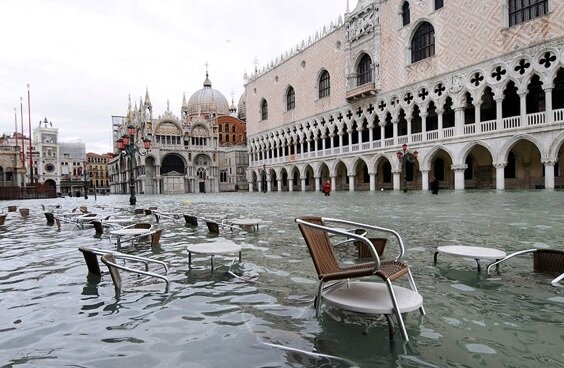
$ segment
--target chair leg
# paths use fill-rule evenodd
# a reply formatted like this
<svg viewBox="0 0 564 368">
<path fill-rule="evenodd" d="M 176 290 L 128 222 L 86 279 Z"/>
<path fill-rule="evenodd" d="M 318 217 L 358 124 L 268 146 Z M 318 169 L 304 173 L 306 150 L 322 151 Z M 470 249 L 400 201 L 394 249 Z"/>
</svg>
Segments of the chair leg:
<svg viewBox="0 0 564 368">
<path fill-rule="evenodd" d="M 417 287 L 416 287 L 414 279 L 411 272 L 409 268 L 408 269 L 408 278 L 411 288 L 414 292 L 418 293 Z M 423 305 L 423 303 L 419 309 L 420 312 L 422 316 L 426 315 L 426 313 Z"/>
<path fill-rule="evenodd" d="M 409 342 L 409 338 L 400 312 L 392 285 L 391 281 L 387 278 L 385 281 L 387 285 L 390 296 L 392 301 L 393 309 L 397 321 L 403 338 L 404 338 L 405 342 Z"/>
<path fill-rule="evenodd" d="M 395 328 L 392 316 L 389 314 L 385 314 L 385 317 L 388 323 L 389 331 L 389 340 L 392 341 L 394 340 L 395 332 Z"/>
<path fill-rule="evenodd" d="M 314 302 L 314 304 L 316 311 L 316 318 L 318 318 L 320 314 L 321 300 L 321 295 L 323 287 L 323 283 L 324 282 L 320 281 L 318 286 L 318 290 L 316 298 Z"/>
</svg>

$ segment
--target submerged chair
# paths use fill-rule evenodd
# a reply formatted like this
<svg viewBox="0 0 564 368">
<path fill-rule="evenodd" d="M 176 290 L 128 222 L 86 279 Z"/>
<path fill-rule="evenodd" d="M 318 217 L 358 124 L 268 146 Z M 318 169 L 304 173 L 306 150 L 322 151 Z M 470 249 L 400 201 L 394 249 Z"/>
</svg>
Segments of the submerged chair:
<svg viewBox="0 0 564 368">
<path fill-rule="evenodd" d="M 119 292 L 122 286 L 121 277 L 119 270 L 123 270 L 128 272 L 132 272 L 138 274 L 157 278 L 165 281 L 166 285 L 165 291 L 168 291 L 169 282 L 166 276 L 168 271 L 168 267 L 165 262 L 137 256 L 129 255 L 117 252 L 84 247 L 80 247 L 79 250 L 83 255 L 90 275 L 100 278 L 102 274 L 98 260 L 98 256 L 101 256 L 101 260 L 108 268 L 117 291 Z M 142 270 L 117 264 L 118 259 L 131 262 L 144 264 L 144 270 Z M 149 271 L 149 266 L 150 264 L 162 266 L 164 270 L 164 275 Z"/>
<path fill-rule="evenodd" d="M 560 275 L 551 281 L 552 286 L 559 286 L 561 281 L 564 279 L 564 251 L 552 249 L 538 249 L 534 248 L 532 249 L 524 250 L 513 253 L 498 261 L 491 263 L 487 268 L 488 275 L 492 268 L 509 259 L 519 255 L 528 254 L 533 253 L 533 269 L 535 272 L 555 275 Z"/>
<path fill-rule="evenodd" d="M 401 314 L 419 309 L 424 316 L 423 299 L 418 292 L 412 275 L 408 265 L 401 260 L 405 252 L 404 245 L 398 233 L 393 230 L 366 224 L 357 223 L 345 220 L 326 218 L 315 216 L 305 216 L 295 219 L 307 245 L 318 275 L 319 282 L 317 296 L 315 300 L 316 316 L 319 316 L 322 298 L 333 305 L 343 309 L 358 312 L 374 314 L 384 314 L 388 322 L 390 339 L 394 337 L 394 323 L 390 315 L 394 315 L 400 327 L 401 333 L 405 341 L 409 340 Z M 332 228 L 325 224 L 331 223 L 387 233 L 395 237 L 399 245 L 399 253 L 394 260 L 381 261 L 374 245 L 366 236 L 341 228 Z M 358 264 L 344 265 L 340 263 L 334 251 L 329 234 L 344 236 L 352 246 L 357 246 L 361 243 L 367 247 L 372 257 L 371 261 Z M 409 279 L 410 289 L 391 284 L 404 275 Z M 370 282 L 350 281 L 350 279 L 358 279 L 377 275 L 384 283 Z"/>
</svg>

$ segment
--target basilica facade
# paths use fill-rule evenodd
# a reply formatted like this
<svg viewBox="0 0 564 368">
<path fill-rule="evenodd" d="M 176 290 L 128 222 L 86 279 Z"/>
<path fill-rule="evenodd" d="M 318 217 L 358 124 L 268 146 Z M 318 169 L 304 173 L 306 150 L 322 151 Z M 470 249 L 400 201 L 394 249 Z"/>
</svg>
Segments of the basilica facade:
<svg viewBox="0 0 564 368">
<path fill-rule="evenodd" d="M 555 0 L 359 0 L 355 8 L 281 55 L 246 79 L 244 101 L 246 105 L 249 164 L 247 175 L 250 191 L 319 191 L 322 183 L 329 179 L 336 190 L 427 189 L 431 178 L 437 179 L 441 188 L 461 189 L 564 188 L 564 30 L 564 2 Z"/>
<path fill-rule="evenodd" d="M 177 116 L 169 107 L 160 116 L 154 116 L 148 90 L 143 98 L 132 106 L 130 100 L 126 116 L 113 116 L 113 126 L 114 144 L 124 135 L 140 148 L 129 155 L 122 154 L 116 145 L 113 151 L 117 154 L 109 164 L 110 189 L 111 193 L 129 193 L 132 184 L 136 193 L 153 194 L 169 194 L 217 192 L 247 190 L 246 171 L 248 164 L 248 155 L 246 145 L 246 123 L 237 114 L 237 109 L 232 101 L 231 106 L 224 95 L 212 88 L 212 84 L 207 74 L 202 89 L 195 92 L 188 100 L 184 97 Z M 150 148 L 143 149 L 143 140 L 150 141 Z M 132 128 L 133 136 L 127 133 Z"/>
</svg>

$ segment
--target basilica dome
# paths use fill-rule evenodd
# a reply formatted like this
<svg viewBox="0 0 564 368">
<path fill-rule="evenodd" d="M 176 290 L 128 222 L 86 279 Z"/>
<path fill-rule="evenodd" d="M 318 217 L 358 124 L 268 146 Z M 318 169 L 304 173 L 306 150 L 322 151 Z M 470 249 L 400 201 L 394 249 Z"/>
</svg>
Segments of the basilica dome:
<svg viewBox="0 0 564 368">
<path fill-rule="evenodd" d="M 186 111 L 188 115 L 193 115 L 213 113 L 220 115 L 229 115 L 229 104 L 225 96 L 220 92 L 212 88 L 212 85 L 206 72 L 206 78 L 203 85 L 203 88 L 195 92 L 190 98 L 186 107 Z"/>
</svg>

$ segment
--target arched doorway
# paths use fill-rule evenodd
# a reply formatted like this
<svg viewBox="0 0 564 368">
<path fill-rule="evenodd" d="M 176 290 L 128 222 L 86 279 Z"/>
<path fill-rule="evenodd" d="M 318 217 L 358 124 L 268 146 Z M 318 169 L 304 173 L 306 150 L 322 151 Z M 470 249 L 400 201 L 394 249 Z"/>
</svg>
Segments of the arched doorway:
<svg viewBox="0 0 564 368">
<path fill-rule="evenodd" d="M 465 181 L 464 186 L 467 189 L 491 189 L 495 188 L 495 182 L 494 178 L 495 174 L 491 153 L 482 145 L 475 145 L 469 152 L 465 159 L 466 168 L 464 174 Z"/>
<path fill-rule="evenodd" d="M 505 168 L 505 189 L 515 189 L 544 188 L 543 166 L 541 162 L 541 157 L 540 152 L 536 145 L 525 139 L 521 139 L 512 145 L 507 155 L 507 164 Z"/>
<path fill-rule="evenodd" d="M 213 190 L 210 179 L 210 167 L 211 159 L 208 155 L 204 154 L 199 154 L 194 157 L 193 164 L 196 175 L 195 179 L 196 183 L 192 191 L 200 193 L 213 192 Z"/>
<path fill-rule="evenodd" d="M 185 181 L 186 167 L 184 160 L 180 155 L 172 153 L 165 156 L 162 161 L 160 173 L 161 177 L 160 184 L 161 188 L 160 192 L 164 194 L 175 194 L 186 193 Z"/>
</svg>

